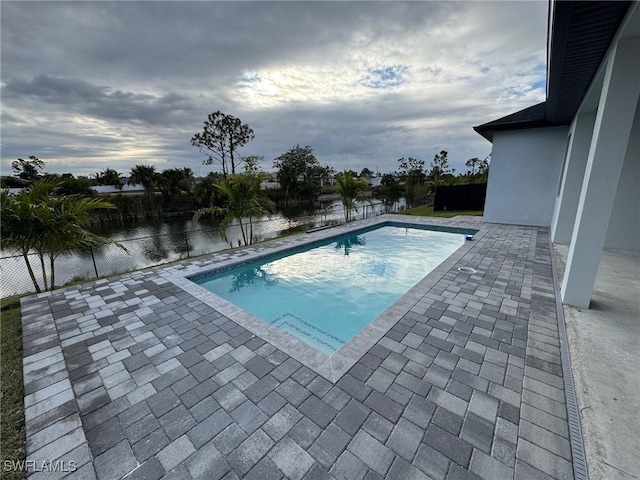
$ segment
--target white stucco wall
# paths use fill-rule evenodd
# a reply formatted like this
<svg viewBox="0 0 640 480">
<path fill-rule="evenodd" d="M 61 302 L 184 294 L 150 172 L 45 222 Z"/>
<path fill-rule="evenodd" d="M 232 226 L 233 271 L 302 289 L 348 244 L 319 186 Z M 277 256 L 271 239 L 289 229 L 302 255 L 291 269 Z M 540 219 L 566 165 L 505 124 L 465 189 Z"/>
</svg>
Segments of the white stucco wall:
<svg viewBox="0 0 640 480">
<path fill-rule="evenodd" d="M 564 174 L 561 187 L 556 198 L 551 226 L 552 239 L 554 243 L 570 244 L 578 204 L 583 182 L 592 135 L 596 116 L 595 111 L 575 116 L 570 128 L 570 138 L 566 156 L 561 174 Z"/>
<path fill-rule="evenodd" d="M 640 252 L 640 103 L 636 109 L 635 117 L 619 182 L 614 205 L 609 223 L 604 248 L 615 249 Z"/>
<path fill-rule="evenodd" d="M 484 221 L 492 223 L 514 224 L 540 226 L 550 226 L 563 162 L 568 133 L 568 126 L 495 132 L 484 213 Z"/>
</svg>

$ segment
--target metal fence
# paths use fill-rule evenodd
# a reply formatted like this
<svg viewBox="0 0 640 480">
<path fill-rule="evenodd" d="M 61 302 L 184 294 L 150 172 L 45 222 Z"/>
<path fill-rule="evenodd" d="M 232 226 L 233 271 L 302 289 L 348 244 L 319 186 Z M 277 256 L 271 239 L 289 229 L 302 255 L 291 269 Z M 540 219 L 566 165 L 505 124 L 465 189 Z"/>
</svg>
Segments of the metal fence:
<svg viewBox="0 0 640 480">
<path fill-rule="evenodd" d="M 182 232 L 125 239 L 119 239 L 115 242 L 61 254 L 55 260 L 55 283 L 56 287 L 136 270 L 218 251 L 241 245 L 242 237 L 239 225 L 235 223 L 228 228 L 223 240 L 223 232 L 217 228 L 186 230 Z M 342 206 L 334 204 L 327 208 L 321 209 L 310 215 L 269 219 L 261 219 L 253 222 L 254 241 L 260 241 L 314 228 L 339 223 L 344 220 Z M 8 255 L 0 257 L 0 295 L 3 298 L 37 291 L 28 273 L 24 258 L 20 255 Z M 404 208 L 404 202 L 397 202 L 391 205 L 383 202 L 361 203 L 353 219 L 359 219 L 397 211 Z M 38 254 L 32 253 L 28 257 L 40 288 L 44 291 L 43 269 Z M 46 261 L 44 268 L 48 279 L 50 276 L 49 267 Z"/>
</svg>

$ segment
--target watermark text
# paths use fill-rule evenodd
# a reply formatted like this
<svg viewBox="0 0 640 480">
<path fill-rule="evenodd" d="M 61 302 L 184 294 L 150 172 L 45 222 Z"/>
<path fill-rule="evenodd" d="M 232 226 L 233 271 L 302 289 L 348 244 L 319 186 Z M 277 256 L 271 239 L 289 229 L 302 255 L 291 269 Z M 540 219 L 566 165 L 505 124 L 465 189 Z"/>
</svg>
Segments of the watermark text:
<svg viewBox="0 0 640 480">
<path fill-rule="evenodd" d="M 2 468 L 4 472 L 17 471 L 21 471 L 30 473 L 35 472 L 72 472 L 76 471 L 78 467 L 76 461 L 67 461 L 57 460 L 53 461 L 45 460 L 41 461 L 31 460 L 4 460 Z"/>
</svg>

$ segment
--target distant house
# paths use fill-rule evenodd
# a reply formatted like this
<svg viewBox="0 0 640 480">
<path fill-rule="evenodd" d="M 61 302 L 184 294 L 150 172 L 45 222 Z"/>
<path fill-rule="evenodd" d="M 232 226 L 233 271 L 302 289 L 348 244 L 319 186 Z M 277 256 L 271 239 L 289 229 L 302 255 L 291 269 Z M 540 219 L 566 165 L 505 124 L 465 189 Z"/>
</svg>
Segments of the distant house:
<svg viewBox="0 0 640 480">
<path fill-rule="evenodd" d="M 261 182 L 261 189 L 263 190 L 276 189 L 280 189 L 280 184 L 278 178 L 277 172 L 264 172 L 265 176 L 265 180 Z"/>
<path fill-rule="evenodd" d="M 121 193 L 124 194 L 131 194 L 142 193 L 145 191 L 144 187 L 140 184 L 129 185 L 125 184 L 120 191 L 115 186 L 109 185 L 98 185 L 89 187 L 97 193 L 102 195 L 115 194 Z M 22 191 L 25 187 L 21 188 L 9 188 L 9 193 L 16 194 Z"/>
<path fill-rule="evenodd" d="M 126 193 L 130 194 L 135 193 L 141 193 L 145 191 L 144 185 L 138 184 L 128 185 L 130 184 L 124 184 L 121 190 L 112 185 L 99 185 L 90 187 L 94 190 L 99 194 L 109 194 Z"/>
<path fill-rule="evenodd" d="M 363 174 L 360 178 L 364 180 L 369 186 L 375 188 L 381 186 L 382 176 L 378 174 L 374 175 Z"/>
<path fill-rule="evenodd" d="M 264 181 L 262 182 L 261 183 L 261 188 L 262 190 L 273 189 L 279 189 L 280 187 L 280 183 L 276 181 Z"/>
<path fill-rule="evenodd" d="M 21 179 L 17 177 L 11 176 L 0 175 L 0 183 L 3 189 L 4 188 L 17 189 L 21 189 L 30 185 L 33 181 Z"/>
<path fill-rule="evenodd" d="M 336 183 L 335 177 L 332 175 L 326 175 L 319 178 L 319 185 L 322 187 L 335 185 Z"/>
<path fill-rule="evenodd" d="M 548 40 L 547 101 L 473 128 L 493 144 L 484 216 L 485 222 L 532 225 L 550 227 L 553 243 L 569 245 L 569 253 L 561 291 L 563 303 L 588 308 L 603 248 L 640 251 L 640 113 L 639 109 L 640 77 L 640 7 L 638 2 L 582 1 L 556 1 L 551 3 Z"/>
<path fill-rule="evenodd" d="M 328 174 L 328 172 L 322 172 L 320 173 L 312 174 L 312 176 L 308 177 L 303 172 L 297 176 L 297 182 L 306 182 L 308 181 L 312 184 L 321 187 L 330 186 L 335 185 L 336 181 L 333 175 Z"/>
</svg>

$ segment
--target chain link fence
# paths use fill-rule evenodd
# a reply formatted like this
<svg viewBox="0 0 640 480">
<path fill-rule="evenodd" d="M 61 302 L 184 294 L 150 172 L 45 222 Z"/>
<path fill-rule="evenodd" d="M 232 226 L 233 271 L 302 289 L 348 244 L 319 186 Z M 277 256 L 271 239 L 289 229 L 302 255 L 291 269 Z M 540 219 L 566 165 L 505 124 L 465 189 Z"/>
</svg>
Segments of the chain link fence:
<svg viewBox="0 0 640 480">
<path fill-rule="evenodd" d="M 239 225 L 236 222 L 226 229 L 226 235 L 218 228 L 186 230 L 182 232 L 116 240 L 112 243 L 105 244 L 58 255 L 55 262 L 55 287 L 71 283 L 75 283 L 127 272 L 240 246 L 242 237 Z M 310 229 L 339 223 L 344 221 L 342 206 L 337 203 L 311 214 L 294 217 L 264 218 L 253 222 L 254 243 L 260 241 Z M 0 294 L 2 298 L 22 294 L 35 292 L 36 288 L 28 272 L 24 257 L 20 255 L 12 255 L 5 251 L 0 258 Z M 387 213 L 393 213 L 404 208 L 404 203 L 400 201 L 392 204 L 381 202 L 362 202 L 352 218 L 360 219 Z M 39 286 L 44 291 L 43 267 L 37 254 L 31 253 L 28 258 Z M 47 258 L 44 269 L 49 283 L 50 272 Z"/>
</svg>

